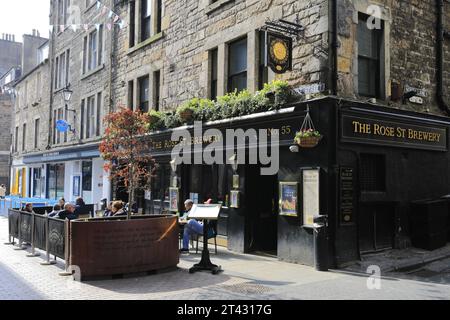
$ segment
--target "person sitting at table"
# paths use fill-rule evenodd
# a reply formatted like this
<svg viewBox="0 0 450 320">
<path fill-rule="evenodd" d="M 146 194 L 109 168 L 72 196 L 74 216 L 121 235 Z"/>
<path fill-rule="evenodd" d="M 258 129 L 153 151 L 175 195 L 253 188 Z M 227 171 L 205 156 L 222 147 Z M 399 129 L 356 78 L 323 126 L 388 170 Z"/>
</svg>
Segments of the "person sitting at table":
<svg viewBox="0 0 450 320">
<path fill-rule="evenodd" d="M 61 210 L 62 209 L 60 205 L 59 204 L 55 204 L 53 207 L 53 211 L 48 214 L 49 217 L 55 217 Z"/>
<path fill-rule="evenodd" d="M 75 212 L 78 216 L 83 215 L 90 214 L 89 209 L 86 205 L 83 199 L 83 198 L 80 197 L 76 199 L 75 206 Z"/>
<path fill-rule="evenodd" d="M 201 235 L 203 234 L 203 223 L 198 221 L 194 219 L 192 219 L 185 225 L 184 229 L 183 242 L 183 246 L 180 250 L 181 253 L 189 253 L 189 241 L 192 235 L 198 234 Z M 185 203 L 186 210 L 189 212 L 193 205 L 192 199 L 188 204 Z M 209 200 L 204 203 L 206 204 L 210 204 L 212 203 L 212 199 L 207 199 Z M 186 215 L 186 219 L 189 213 L 185 214 L 183 217 Z"/>
<path fill-rule="evenodd" d="M 185 210 L 183 214 L 184 215 L 180 215 L 180 222 L 187 222 L 188 219 L 187 219 L 190 212 L 192 208 L 194 203 L 193 200 L 189 199 L 188 199 L 184 202 Z"/>
<path fill-rule="evenodd" d="M 60 206 L 61 210 L 64 208 L 66 202 L 64 198 L 60 198 L 58 201 L 58 205 Z"/>
<path fill-rule="evenodd" d="M 127 213 L 124 209 L 124 205 L 122 201 L 114 201 L 112 205 L 112 212 L 111 216 L 115 216 L 113 217 L 120 216 L 126 216 L 127 214 Z"/>
<path fill-rule="evenodd" d="M 31 203 L 26 203 L 26 204 L 22 211 L 32 213 L 34 213 L 33 208 L 33 204 Z"/>
<path fill-rule="evenodd" d="M 68 219 L 69 220 L 73 220 L 78 219 L 78 215 L 75 212 L 76 209 L 74 205 L 70 203 L 66 203 L 64 207 L 64 210 L 59 212 L 55 217 L 55 218 L 64 220 Z"/>
<path fill-rule="evenodd" d="M 113 205 L 113 201 L 111 201 L 106 207 L 106 209 L 104 211 L 103 217 L 111 217 L 113 215 L 112 210 Z"/>
</svg>

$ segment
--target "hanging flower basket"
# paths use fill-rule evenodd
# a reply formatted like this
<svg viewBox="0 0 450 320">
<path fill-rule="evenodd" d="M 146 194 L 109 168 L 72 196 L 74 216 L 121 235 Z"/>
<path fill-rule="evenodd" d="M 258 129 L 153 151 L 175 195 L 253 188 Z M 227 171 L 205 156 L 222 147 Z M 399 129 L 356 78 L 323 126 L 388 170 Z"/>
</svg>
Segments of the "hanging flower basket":
<svg viewBox="0 0 450 320">
<path fill-rule="evenodd" d="M 303 148 L 313 148 L 317 146 L 323 137 L 315 128 L 309 113 L 309 105 L 307 108 L 307 113 L 301 128 L 299 132 L 297 132 L 294 140 L 296 144 Z"/>
<path fill-rule="evenodd" d="M 295 141 L 300 147 L 307 148 L 313 148 L 317 146 L 322 139 L 324 137 L 317 132 L 314 133 L 319 135 L 309 136 L 303 136 L 299 135 L 298 134 L 302 134 L 302 132 L 298 132 L 297 134 L 298 136 L 296 136 Z"/>
</svg>

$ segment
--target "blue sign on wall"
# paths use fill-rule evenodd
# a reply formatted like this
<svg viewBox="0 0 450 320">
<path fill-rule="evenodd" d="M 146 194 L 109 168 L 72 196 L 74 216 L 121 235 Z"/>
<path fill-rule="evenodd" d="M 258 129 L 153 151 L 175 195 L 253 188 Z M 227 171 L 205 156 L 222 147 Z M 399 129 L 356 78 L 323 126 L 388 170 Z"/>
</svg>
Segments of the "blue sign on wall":
<svg viewBox="0 0 450 320">
<path fill-rule="evenodd" d="M 67 132 L 69 130 L 70 126 L 67 122 L 68 121 L 62 120 L 58 120 L 56 123 L 56 129 L 60 132 Z"/>
</svg>

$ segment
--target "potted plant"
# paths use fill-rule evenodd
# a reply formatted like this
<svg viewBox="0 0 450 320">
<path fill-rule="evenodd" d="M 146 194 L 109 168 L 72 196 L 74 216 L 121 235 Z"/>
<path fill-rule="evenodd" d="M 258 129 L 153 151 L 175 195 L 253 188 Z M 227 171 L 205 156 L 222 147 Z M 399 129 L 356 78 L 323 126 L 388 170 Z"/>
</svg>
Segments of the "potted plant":
<svg viewBox="0 0 450 320">
<path fill-rule="evenodd" d="M 200 99 L 196 98 L 194 98 L 184 103 L 178 108 L 176 112 L 177 114 L 184 123 L 188 123 L 192 121 L 193 119 L 194 114 L 198 108 Z"/>
<path fill-rule="evenodd" d="M 151 110 L 148 114 L 149 121 L 148 123 L 148 127 L 149 131 L 154 131 L 161 128 L 163 126 L 163 122 L 164 114 L 161 112 L 155 110 Z"/>
<path fill-rule="evenodd" d="M 323 136 L 316 130 L 311 128 L 309 129 L 303 129 L 296 133 L 294 142 L 300 146 L 304 148 L 312 148 L 318 145 Z"/>
</svg>

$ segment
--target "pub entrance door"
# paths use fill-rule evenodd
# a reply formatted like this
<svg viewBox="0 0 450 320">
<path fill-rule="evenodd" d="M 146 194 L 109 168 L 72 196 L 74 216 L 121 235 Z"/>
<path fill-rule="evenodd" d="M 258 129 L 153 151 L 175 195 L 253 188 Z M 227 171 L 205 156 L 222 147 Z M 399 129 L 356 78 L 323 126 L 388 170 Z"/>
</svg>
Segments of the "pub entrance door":
<svg viewBox="0 0 450 320">
<path fill-rule="evenodd" d="M 367 253 L 379 251 L 392 248 L 393 247 L 395 215 L 395 203 L 384 202 L 376 203 L 377 202 L 371 203 L 362 202 L 360 205 L 358 219 L 359 247 L 361 253 Z"/>
<path fill-rule="evenodd" d="M 278 235 L 277 224 L 278 210 L 277 175 L 269 176 L 264 176 L 260 174 L 260 166 L 246 166 L 246 190 L 247 226 L 248 252 L 253 253 L 277 256 L 277 241 Z"/>
</svg>

